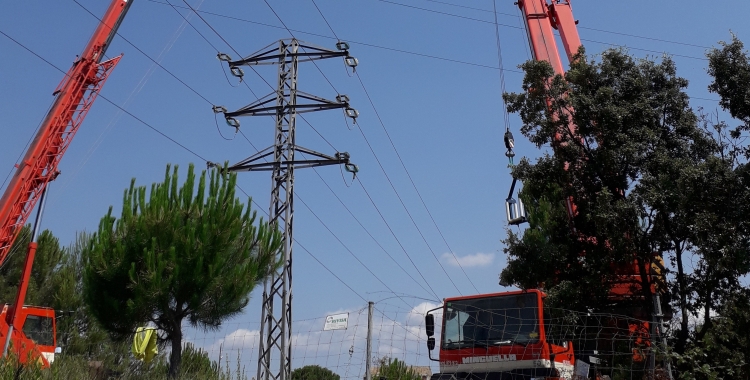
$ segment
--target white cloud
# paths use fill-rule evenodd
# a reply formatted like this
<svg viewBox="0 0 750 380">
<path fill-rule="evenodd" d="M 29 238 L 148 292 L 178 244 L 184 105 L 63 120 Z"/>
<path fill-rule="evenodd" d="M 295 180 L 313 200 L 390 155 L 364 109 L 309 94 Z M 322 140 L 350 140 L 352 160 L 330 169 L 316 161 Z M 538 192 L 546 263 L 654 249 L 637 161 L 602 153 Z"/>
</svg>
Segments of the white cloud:
<svg viewBox="0 0 750 380">
<path fill-rule="evenodd" d="M 259 336 L 259 331 L 257 330 L 238 329 L 223 338 L 218 340 L 206 349 L 210 352 L 218 351 L 220 347 L 225 351 L 229 351 L 244 350 L 248 349 L 252 350 L 258 348 Z"/>
<path fill-rule="evenodd" d="M 293 368 L 314 364 L 326 367 L 341 375 L 342 380 L 357 380 L 363 376 L 366 353 L 367 321 L 367 307 L 353 310 L 338 310 L 324 313 L 319 317 L 295 321 L 293 325 L 292 346 Z M 418 304 L 403 305 L 384 302 L 376 303 L 372 324 L 372 355 L 376 360 L 385 356 L 397 358 L 410 364 L 428 366 L 433 365 L 426 356 L 426 334 L 424 324 L 425 312 L 440 305 L 436 303 L 418 301 Z M 248 375 L 256 372 L 259 346 L 259 323 L 242 322 L 238 323 L 217 336 L 207 336 L 208 332 L 196 331 L 191 340 L 204 343 L 202 348 L 208 351 L 210 359 L 218 360 L 221 347 L 222 369 L 228 362 L 231 368 L 241 367 Z M 322 331 L 325 316 L 348 311 L 350 315 L 349 327 L 345 330 Z M 436 318 L 437 326 L 440 326 L 441 311 L 434 311 Z M 439 341 L 439 330 L 435 337 Z"/>
<path fill-rule="evenodd" d="M 460 266 L 466 268 L 466 267 L 485 266 L 491 264 L 494 260 L 495 255 L 491 253 L 488 254 L 479 252 L 479 253 L 462 256 L 456 255 L 449 253 L 444 253 L 441 257 L 443 262 L 453 266 Z"/>
<path fill-rule="evenodd" d="M 407 323 L 418 324 L 424 323 L 423 322 L 426 314 L 428 310 L 434 309 L 440 305 L 434 303 L 428 302 L 422 302 L 410 310 L 406 317 Z"/>
</svg>

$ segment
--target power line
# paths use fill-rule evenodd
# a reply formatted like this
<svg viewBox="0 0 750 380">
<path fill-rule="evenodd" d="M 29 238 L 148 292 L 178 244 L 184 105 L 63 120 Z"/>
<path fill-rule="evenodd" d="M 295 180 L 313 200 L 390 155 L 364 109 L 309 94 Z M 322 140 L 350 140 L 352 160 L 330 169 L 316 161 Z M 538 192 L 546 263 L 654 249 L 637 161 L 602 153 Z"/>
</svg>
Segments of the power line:
<svg viewBox="0 0 750 380">
<path fill-rule="evenodd" d="M 169 0 L 165 0 L 175 11 L 177 13 L 182 17 L 184 21 L 188 23 L 194 31 L 216 51 L 218 52 L 220 50 L 210 41 L 184 16 L 183 16 L 181 12 L 177 11 L 176 6 L 172 4 Z M 192 7 L 189 8 L 192 9 Z M 180 7 L 183 8 L 185 7 Z"/>
<path fill-rule="evenodd" d="M 356 256 L 353 252 L 328 226 L 312 209 L 302 198 L 299 194 L 295 192 L 295 195 L 311 213 L 331 234 L 359 264 L 361 264 L 369 273 L 392 293 L 396 294 L 390 287 Z M 364 299 L 364 298 L 347 284 L 305 248 L 295 239 L 293 238 L 294 242 L 302 247 L 307 253 L 340 281 L 357 295 Z M 257 149 L 243 133 L 242 135 L 253 148 L 257 150 Z M 439 300 L 439 296 L 433 291 L 434 296 Z M 238 186 L 245 195 L 249 197 L 247 193 Z M 403 298 L 399 297 L 404 303 L 408 304 Z M 259 209 L 261 207 L 254 201 L 253 201 Z M 365 230 L 372 238 L 372 235 L 365 229 Z M 327 183 L 323 180 L 324 183 L 330 188 Z M 264 213 L 268 216 L 268 214 L 264 209 Z M 320 175 L 315 169 L 316 174 Z"/>
<path fill-rule="evenodd" d="M 122 107 L 98 92 L 98 96 L 133 118 L 169 140 L 205 162 L 207 160 L 194 151 L 165 134 L 158 129 Z M 4 32 L 0 29 L 0 33 L 27 51 L 62 73 L 66 76 L 68 76 L 67 72 L 58 67 L 29 48 Z"/>
<path fill-rule="evenodd" d="M 483 64 L 465 61 L 422 53 L 390 47 L 348 39 L 346 41 L 351 44 L 355 44 L 390 51 L 432 59 L 490 69 L 498 69 L 497 67 Z M 217 17 L 224 18 L 236 21 L 253 24 L 276 29 L 286 29 L 286 28 L 278 26 L 236 17 L 202 10 L 196 10 L 196 12 Z M 334 36 L 330 36 L 311 32 L 288 28 L 294 32 L 318 37 L 339 40 Z M 149 0 L 150 2 L 158 4 L 170 5 L 166 3 L 154 0 Z M 505 71 L 517 73 L 523 73 L 522 71 L 505 69 Z M 186 7 L 173 6 L 177 8 L 190 9 Z"/>
<path fill-rule="evenodd" d="M 430 251 L 431 251 L 438 264 L 449 278 L 449 279 L 459 293 L 460 291 L 453 281 L 448 275 L 447 272 L 429 244 L 408 209 L 403 202 L 400 196 L 390 180 L 382 165 L 381 164 L 381 168 L 386 176 L 398 198 L 408 215 L 417 230 Z M 267 0 L 263 0 L 269 8 L 274 14 L 290 35 L 295 38 L 294 34 L 286 25 L 283 21 L 278 14 L 268 2 Z M 432 291 L 432 288 L 429 284 L 426 279 L 408 254 L 404 249 L 407 256 L 414 266 L 415 268 L 428 286 Z M 322 70 L 315 64 L 316 68 L 318 69 L 321 74 L 331 86 L 335 92 L 339 93 L 335 87 Z M 380 163 L 371 146 L 370 148 L 377 161 Z M 330 28 L 330 25 L 321 12 L 321 15 L 329 26 Z M 433 293 L 437 296 L 437 295 L 433 289 Z"/>
<path fill-rule="evenodd" d="M 355 259 L 361 263 L 369 272 L 374 275 L 376 279 L 382 283 L 387 287 L 387 285 L 378 277 L 363 264 L 351 251 L 351 250 L 348 249 L 336 234 L 332 232 L 324 222 L 319 218 L 317 216 L 311 208 L 300 198 L 300 201 L 302 201 L 308 209 L 321 223 L 322 224 L 323 224 L 325 228 L 329 230 L 329 231 L 336 239 L 337 240 L 355 257 Z M 225 42 L 236 54 L 240 55 L 240 53 L 231 46 L 228 41 L 219 34 L 217 30 L 210 25 L 206 20 L 199 16 L 201 19 L 215 34 Z M 335 148 L 328 140 L 323 137 L 321 133 L 316 130 L 312 125 L 312 124 L 303 117 L 302 118 L 305 122 L 307 124 L 325 141 L 335 150 Z M 249 144 L 257 151 L 259 151 L 258 150 L 243 133 L 241 133 L 242 135 Z M 271 85 L 258 73 L 253 68 L 253 70 L 266 84 L 273 89 Z M 432 291 L 435 296 L 439 298 L 435 292 L 429 285 L 429 282 L 428 284 L 425 278 L 425 282 Z M 329 189 L 330 190 L 333 192 L 332 190 L 325 180 L 324 181 L 322 177 L 320 177 L 326 185 Z M 189 3 L 188 5 L 193 12 L 197 14 L 197 10 L 189 6 Z M 414 280 L 408 273 L 409 272 L 404 272 L 410 277 Z M 212 47 L 214 47 L 214 49 L 218 51 L 215 46 L 211 44 Z M 366 232 L 371 236 L 370 232 L 365 229 Z M 321 75 L 322 73 L 324 77 L 325 75 L 321 70 Z M 338 200 L 338 196 L 334 193 L 334 196 L 336 196 Z M 250 89 L 252 93 L 252 91 L 248 85 L 248 89 Z M 403 269 L 399 264 L 399 266 L 403 271 Z M 296 193 L 297 197 L 299 197 L 298 193 L 297 195 Z M 253 94 L 255 97 L 254 91 Z M 281 19 L 279 19 L 282 23 Z M 418 269 L 417 267 L 417 271 L 419 271 Z M 379 242 L 378 245 L 380 245 Z M 269 6 L 270 8 L 270 3 Z M 273 10 L 272 7 L 271 9 Z M 408 257 L 408 252 L 407 255 Z M 416 264 L 415 267 L 416 269 Z M 417 283 L 419 284 L 418 281 Z M 317 169 L 316 172 L 317 173 Z M 318 174 L 320 176 L 319 173 Z M 278 15 L 277 16 L 278 18 Z M 189 21 L 188 22 L 189 24 Z M 290 33 L 291 35 L 291 32 Z M 205 37 L 204 38 L 205 40 Z M 330 84 L 330 81 L 329 82 Z M 335 88 L 334 89 L 335 91 Z M 257 96 L 256 97 L 257 99 Z M 340 199 L 339 200 L 340 202 Z M 360 224 L 361 226 L 361 223 Z M 364 229 L 364 226 L 363 227 Z M 421 273 L 420 274 L 421 276 Z M 424 280 L 424 277 L 423 278 Z M 416 280 L 415 281 L 416 283 Z"/>
<path fill-rule="evenodd" d="M 494 24 L 493 22 L 485 20 L 455 14 L 447 12 L 438 11 L 436 10 L 409 5 L 387 0 L 377 0 L 377 1 L 403 7 L 410 8 L 427 12 L 439 14 L 457 18 L 465 19 L 471 21 L 489 24 Z M 671 53 L 664 51 L 659 51 L 634 47 L 630 47 L 626 45 L 621 45 L 581 38 L 581 41 L 591 42 L 606 45 L 614 46 L 660 54 L 667 54 L 678 57 L 700 60 L 707 60 L 707 58 L 696 57 L 692 56 Z M 497 24 L 500 26 L 516 29 L 524 29 L 520 27 L 506 24 Z M 618 33 L 612 32 L 616 34 Z"/>
<path fill-rule="evenodd" d="M 346 250 L 353 257 L 371 274 L 384 286 L 390 291 L 396 293 L 382 280 L 368 267 L 352 252 L 350 248 L 346 246 L 344 242 L 329 228 L 307 204 L 307 203 L 298 196 L 298 198 L 312 214 L 334 237 Z M 438 301 L 440 298 L 434 290 L 435 289 L 430 288 Z"/>
<path fill-rule="evenodd" d="M 499 67 L 472 62 L 465 61 L 406 50 L 375 44 L 347 39 L 349 43 L 416 56 L 431 59 L 471 66 L 498 70 Z M 214 16 L 276 29 L 286 29 L 283 27 L 264 23 L 202 10 L 196 10 L 196 12 Z M 579 29 L 588 29 L 607 33 L 639 38 L 656 40 L 656 41 L 687 45 L 691 44 L 675 41 L 656 39 L 642 36 L 632 35 L 625 33 L 615 32 L 579 26 Z M 291 31 L 323 38 L 334 39 L 339 38 L 311 32 L 294 29 L 289 28 Z M 614 46 L 627 47 L 619 45 L 597 41 L 582 39 L 585 41 Z M 659 54 L 665 52 L 636 48 L 630 49 L 645 51 Z M 698 97 L 690 97 L 694 99 L 717 102 L 717 99 L 713 99 Z M 505 72 L 510 72 L 519 74 L 523 74 L 521 70 L 508 69 L 504 69 Z M 687 56 L 672 54 L 667 52 L 667 54 L 688 58 L 697 59 L 702 59 L 697 57 Z M 154 0 L 148 0 L 155 4 L 171 5 L 166 3 Z M 517 26 L 512 28 L 523 30 L 525 34 L 525 27 Z M 189 9 L 188 7 L 173 6 L 177 8 Z M 487 21 L 477 19 L 477 21 L 488 23 Z M 704 47 L 700 45 L 694 45 L 697 47 Z M 504 23 L 499 26 L 507 26 Z"/>
<path fill-rule="evenodd" d="M 403 272 L 426 292 L 429 293 L 429 291 L 420 283 L 404 268 L 394 258 L 382 245 L 353 213 L 349 208 L 340 198 L 333 190 L 327 182 L 323 178 L 317 170 L 318 169 L 313 168 L 315 172 L 321 180 L 336 198 L 339 202 L 363 229 L 385 254 L 400 268 Z M 400 242 L 394 233 L 393 237 L 397 240 L 400 245 Z"/>
<path fill-rule="evenodd" d="M 387 131 L 371 98 L 359 74 L 355 72 L 362 87 L 365 92 L 372 107 L 381 123 L 381 125 L 386 133 L 403 167 L 411 181 L 413 186 L 434 224 L 441 236 L 442 236 L 445 243 L 448 247 L 457 263 L 473 287 L 478 291 L 478 290 L 464 270 L 457 258 L 445 239 L 430 212 L 429 209 L 420 194 L 396 148 Z M 367 140 L 361 128 L 359 129 L 366 141 L 387 179 L 397 196 L 412 222 L 439 265 L 459 293 L 461 292 L 447 273 L 447 272 L 433 250 L 420 230 L 408 209 L 405 205 L 392 182 L 391 181 L 380 162 L 377 156 Z M 323 13 L 312 0 L 316 8 L 325 22 L 329 27 L 334 35 L 336 35 L 333 29 Z"/>
<path fill-rule="evenodd" d="M 118 32 L 116 34 L 126 42 L 166 72 L 181 83 L 187 88 L 204 100 L 209 103 L 213 105 L 210 101 L 190 86 L 168 70 L 155 60 Z M 78 5 L 101 23 L 102 21 L 101 19 L 76 0 L 72 0 Z"/>
<path fill-rule="evenodd" d="M 430 292 L 400 265 L 390 253 L 388 253 L 382 245 L 372 234 L 359 220 L 333 190 L 330 186 L 314 167 L 313 170 L 334 196 L 372 239 L 401 270 L 418 285 L 424 290 L 429 293 Z M 343 243 L 312 210 L 301 198 L 296 192 L 295 194 L 318 220 L 323 224 L 346 249 L 349 250 Z M 246 136 L 241 130 L 240 133 L 251 146 L 258 152 L 258 149 Z M 364 265 L 355 255 L 355 259 Z M 375 277 L 382 283 L 382 282 L 376 275 Z M 349 251 L 352 255 L 354 254 L 350 251 Z M 370 270 L 365 266 L 366 269 Z M 434 290 L 432 290 L 433 294 Z"/>
<path fill-rule="evenodd" d="M 434 0 L 424 0 L 430 2 L 447 5 L 455 7 L 458 7 L 466 9 L 476 10 L 486 12 L 492 12 L 494 11 L 487 10 L 480 8 L 472 7 L 464 5 L 460 5 L 447 2 L 440 1 Z M 518 17 L 518 15 L 500 12 L 497 12 L 495 8 L 494 14 L 497 14 L 514 17 Z"/>
<path fill-rule="evenodd" d="M 207 162 L 207 160 L 197 153 L 183 145 L 159 130 L 157 128 L 146 122 L 99 93 L 98 96 L 151 129 L 200 159 L 205 162 Z M 60 72 L 67 76 L 67 72 L 58 67 L 29 48 L 1 30 L 0 33 L 1 34 L 24 49 Z M 367 300 L 333 272 L 308 250 L 295 239 L 295 242 L 338 280 L 358 296 L 365 301 Z M 237 186 L 246 196 L 250 197 L 241 187 Z M 256 204 L 256 207 L 260 208 L 255 201 L 252 202 Z"/>
<path fill-rule="evenodd" d="M 478 290 L 469 277 L 455 255 L 455 254 L 448 244 L 442 232 L 439 228 L 427 206 L 417 188 L 412 178 L 399 154 L 384 125 L 374 104 L 360 76 L 357 74 L 358 79 L 370 102 L 377 116 L 381 123 L 381 125 L 385 131 L 404 169 L 409 177 L 412 184 L 429 215 L 432 221 L 442 238 L 448 248 L 459 266 L 473 287 L 474 287 L 477 292 Z M 447 273 L 432 249 L 419 228 L 409 212 L 395 188 L 391 182 L 391 185 L 394 191 L 404 207 L 404 208 L 422 237 L 438 263 L 446 274 L 448 277 Z M 314 0 L 312 0 L 313 3 L 321 16 L 333 34 L 338 38 L 338 37 L 332 27 L 323 13 L 317 5 Z M 381 168 L 386 176 L 386 177 L 390 183 L 390 179 L 385 172 L 385 171 L 381 164 Z M 372 152 L 379 164 L 381 163 L 370 146 Z M 360 130 L 368 145 L 370 145 L 360 127 Z M 460 292 L 456 286 L 451 279 L 451 281 L 456 289 L 456 290 Z"/>
<path fill-rule="evenodd" d="M 425 202 L 397 149 L 390 135 L 387 130 L 383 121 L 358 72 L 357 77 L 374 111 L 376 116 L 390 143 L 396 155 L 420 200 L 441 237 L 464 274 L 467 278 L 474 289 L 478 292 L 477 288 L 460 263 L 456 256 L 436 222 Z M 416 227 L 416 223 L 414 221 L 395 188 L 369 142 L 362 128 L 358 128 L 365 141 L 375 157 L 377 162 L 397 196 L 402 205 Z M 435 255 L 434 251 L 430 248 L 432 253 L 451 282 L 457 290 L 459 290 Z M 424 240 L 424 237 L 418 227 L 416 228 Z"/>
<path fill-rule="evenodd" d="M 113 102 L 99 93 L 99 96 L 122 111 L 150 128 L 197 157 L 205 161 L 207 160 L 190 149 L 178 142 L 123 108 Z M 368 300 L 355 290 L 345 281 L 337 275 L 296 239 L 294 239 L 295 243 L 301 248 L 333 276 L 346 287 L 366 303 Z M 67 76 L 67 73 L 21 43 L 0 30 L 0 33 L 32 54 Z M 387 285 L 370 271 L 375 277 L 393 293 L 396 294 Z M 238 189 L 250 199 L 249 195 L 237 184 Z M 409 306 L 403 298 L 399 296 L 400 299 Z M 340 241 L 336 235 L 329 229 L 330 232 Z M 257 203 L 253 201 L 257 207 L 261 209 Z M 312 210 L 303 202 L 312 213 Z M 364 265 L 359 259 L 357 259 L 360 263 Z M 354 254 L 347 248 L 350 253 Z M 320 220 L 314 213 L 313 214 Z M 408 332 L 408 329 L 404 329 Z M 386 315 L 381 312 L 384 316 Z"/>
<path fill-rule="evenodd" d="M 292 38 L 296 39 L 293 33 L 287 26 L 267 0 L 263 0 L 268 7 L 273 13 L 282 25 L 292 37 Z M 315 60 L 311 60 L 310 62 L 313 63 L 320 73 L 333 89 L 336 93 L 340 94 L 328 77 L 324 74 L 322 70 L 317 64 Z M 316 7 L 317 9 L 317 4 Z"/>
<path fill-rule="evenodd" d="M 186 0 L 182 0 L 188 7 L 179 7 L 185 9 L 189 9 L 199 17 L 227 46 L 236 54 L 241 57 L 242 55 L 206 20 L 200 15 L 198 10 L 189 5 Z M 325 138 L 303 115 L 299 115 L 302 120 L 323 140 L 333 149 L 337 150 L 330 141 Z M 201 37 L 218 53 L 221 51 L 214 45 L 193 26 L 190 22 L 186 20 Z M 272 90 L 274 90 L 273 86 L 261 75 L 252 67 L 250 67 L 253 72 Z M 260 99 L 251 88 L 248 83 L 243 81 L 245 85 L 257 100 Z M 182 16 L 180 12 L 176 10 L 177 6 L 172 6 L 173 9 Z M 317 66 L 317 65 L 313 60 L 313 63 Z"/>
<path fill-rule="evenodd" d="M 409 8 L 415 9 L 432 13 L 440 14 L 472 21 L 493 24 L 491 22 L 484 20 L 466 16 L 441 11 L 404 4 L 387 0 L 376 0 L 381 2 L 399 6 Z M 500 24 L 498 25 L 508 27 L 510 28 L 519 29 L 519 27 L 506 24 Z"/>
<path fill-rule="evenodd" d="M 361 181 L 361 177 L 356 181 L 359 182 L 361 186 L 367 197 L 375 208 L 378 214 L 384 222 L 386 226 L 393 236 L 395 237 L 395 233 L 387 221 L 385 217 L 377 206 L 374 200 L 367 190 L 363 183 Z M 429 283 L 421 272 L 418 267 L 399 240 L 396 238 L 397 242 L 404 252 L 409 260 L 415 268 L 420 276 L 425 282 L 429 288 Z M 455 288 L 455 282 L 454 285 Z"/>
<path fill-rule="evenodd" d="M 626 33 L 618 32 L 595 28 L 582 26 L 578 25 L 578 29 L 590 30 L 599 32 L 636 38 L 661 42 L 682 45 L 700 48 L 709 49 L 712 47 L 701 45 L 671 40 L 662 39 Z M 520 17 L 517 15 L 499 12 L 491 10 L 466 6 L 435 0 L 424 0 L 430 2 L 437 3 L 479 11 L 515 17 Z"/>
<path fill-rule="evenodd" d="M 339 39 L 331 25 L 326 18 L 323 13 L 320 9 L 315 1 L 316 0 L 311 0 L 313 4 L 331 31 L 336 38 L 337 39 Z"/>
</svg>

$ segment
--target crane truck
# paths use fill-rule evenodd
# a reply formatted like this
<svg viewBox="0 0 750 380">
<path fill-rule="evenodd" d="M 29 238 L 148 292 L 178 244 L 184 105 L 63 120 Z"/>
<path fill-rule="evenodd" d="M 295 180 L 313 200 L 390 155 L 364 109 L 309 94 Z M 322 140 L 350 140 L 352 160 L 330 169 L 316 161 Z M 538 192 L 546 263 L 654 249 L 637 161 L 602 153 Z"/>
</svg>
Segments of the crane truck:
<svg viewBox="0 0 750 380">
<path fill-rule="evenodd" d="M 429 353 L 436 347 L 434 311 L 441 310 L 442 320 L 438 358 L 431 360 L 439 361 L 440 371 L 432 376 L 432 380 L 454 380 L 483 379 L 487 380 L 534 379 L 559 379 L 588 378 L 590 365 L 598 363 L 595 352 L 581 343 L 574 347 L 574 341 L 566 341 L 564 334 L 551 334 L 554 327 L 550 308 L 545 306 L 545 293 L 539 289 L 445 298 L 441 307 L 429 311 L 425 318 Z M 573 60 L 581 43 L 569 0 L 519 0 L 516 4 L 520 7 L 534 60 L 548 61 L 556 74 L 563 75 L 564 71 L 553 29 L 557 30 L 569 62 Z M 611 285 L 610 298 L 617 300 L 637 298 L 641 284 L 639 267 L 635 264 L 616 268 L 618 279 Z M 644 355 L 638 345 L 649 346 L 649 323 L 638 319 L 644 317 L 642 310 L 632 310 L 623 327 L 634 343 L 632 361 L 643 361 Z M 510 225 L 520 224 L 526 221 L 522 203 L 513 199 L 514 180 L 506 204 L 506 214 Z M 571 217 L 576 213 L 576 207 L 572 199 L 568 199 L 568 212 Z M 566 127 L 573 131 L 577 126 L 570 124 Z"/>
<path fill-rule="evenodd" d="M 133 0 L 112 0 L 105 14 L 85 48 L 75 61 L 53 93 L 53 104 L 24 155 L 22 161 L 16 165 L 16 171 L 0 199 L 0 266 L 11 253 L 11 248 L 38 202 L 39 206 L 27 252 L 15 301 L 2 307 L 0 314 L 0 344 L 4 344 L 3 356 L 14 353 L 21 363 L 37 363 L 46 368 L 54 361 L 57 343 L 56 335 L 55 312 L 50 308 L 24 305 L 25 298 L 37 246 L 36 241 L 48 183 L 58 175 L 58 165 L 110 73 L 121 59 L 122 55 L 105 60 L 105 54 Z"/>
</svg>

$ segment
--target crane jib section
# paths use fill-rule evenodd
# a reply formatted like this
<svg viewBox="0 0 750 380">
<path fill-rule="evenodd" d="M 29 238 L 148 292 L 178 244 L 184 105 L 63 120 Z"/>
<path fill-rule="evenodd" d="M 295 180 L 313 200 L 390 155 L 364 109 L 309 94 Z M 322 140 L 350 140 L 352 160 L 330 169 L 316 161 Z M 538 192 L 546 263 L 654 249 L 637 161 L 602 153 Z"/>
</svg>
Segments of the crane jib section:
<svg viewBox="0 0 750 380">
<path fill-rule="evenodd" d="M 84 50 L 67 73 L 54 93 L 55 99 L 52 106 L 20 163 L 16 165 L 16 171 L 0 199 L 0 265 L 5 261 L 15 240 L 29 217 L 47 184 L 57 176 L 59 163 L 111 71 L 119 61 L 121 56 L 101 62 L 107 49 L 133 0 L 113 0 Z"/>
</svg>

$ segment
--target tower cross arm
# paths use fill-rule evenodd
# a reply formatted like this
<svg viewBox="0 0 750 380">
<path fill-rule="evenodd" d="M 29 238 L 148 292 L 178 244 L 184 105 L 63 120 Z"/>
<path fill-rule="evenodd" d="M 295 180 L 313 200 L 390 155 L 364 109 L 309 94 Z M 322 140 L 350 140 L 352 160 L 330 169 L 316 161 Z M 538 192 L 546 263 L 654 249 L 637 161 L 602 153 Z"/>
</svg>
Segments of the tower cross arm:
<svg viewBox="0 0 750 380">
<path fill-rule="evenodd" d="M 341 57 L 349 58 L 350 56 L 348 49 L 333 50 L 321 47 L 301 41 L 297 41 L 299 50 L 281 53 L 278 48 L 264 49 L 259 52 L 238 60 L 232 60 L 228 61 L 229 67 L 236 67 L 244 65 L 250 66 L 257 65 L 275 65 L 281 63 L 290 63 L 295 59 L 300 62 Z M 292 39 L 286 44 L 291 45 L 293 41 Z"/>
<path fill-rule="evenodd" d="M 335 165 L 344 165 L 348 167 L 354 166 L 350 163 L 350 155 L 346 152 L 337 152 L 332 156 L 299 146 L 294 146 L 293 149 L 296 153 L 302 153 L 306 158 L 301 160 L 297 159 L 274 161 L 266 161 L 274 152 L 273 145 L 258 152 L 254 155 L 248 158 L 228 167 L 227 170 L 231 172 L 260 171 L 267 171 L 282 167 L 292 166 L 295 168 L 304 168 Z"/>
</svg>

